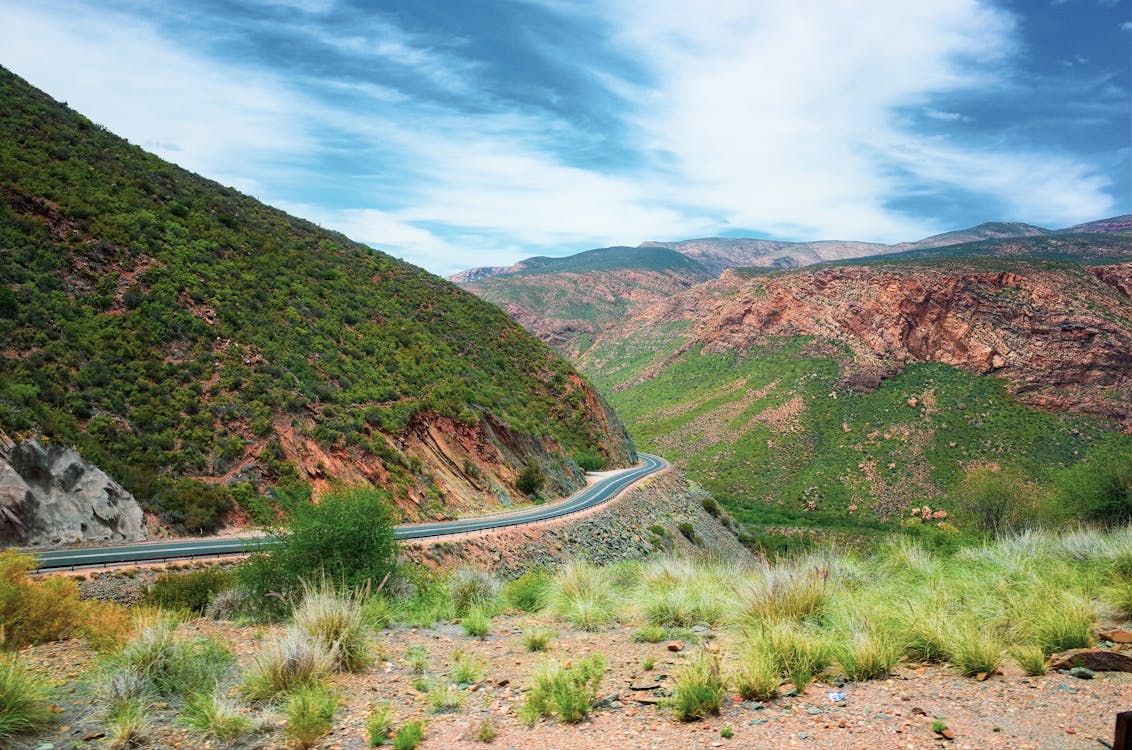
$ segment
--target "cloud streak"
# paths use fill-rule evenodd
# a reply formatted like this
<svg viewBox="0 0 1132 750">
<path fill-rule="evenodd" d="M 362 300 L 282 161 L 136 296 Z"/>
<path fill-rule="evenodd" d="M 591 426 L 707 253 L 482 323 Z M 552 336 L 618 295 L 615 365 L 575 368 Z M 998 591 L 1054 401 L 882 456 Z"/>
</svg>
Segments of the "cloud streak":
<svg viewBox="0 0 1132 750">
<path fill-rule="evenodd" d="M 1036 141 L 1029 130 L 980 112 L 979 102 L 1025 96 L 1034 85 L 1018 68 L 1023 51 L 1017 17 L 988 2 L 972 0 L 761 0 L 722 0 L 692 11 L 678 0 L 616 0 L 578 4 L 546 0 L 485 6 L 513 26 L 506 53 L 489 56 L 495 23 L 449 8 L 447 29 L 413 16 L 414 5 L 381 15 L 362 11 L 343 0 L 243 0 L 245 13 L 227 14 L 219 0 L 202 0 L 191 12 L 135 5 L 133 0 L 47 0 L 33 5 L 0 0 L 0 62 L 114 131 L 168 159 L 440 273 L 599 246 L 717 234 L 768 234 L 786 239 L 904 240 L 999 217 L 1061 226 L 1118 212 L 1107 170 L 1115 158 Z M 1128 98 L 1123 83 L 1091 69 L 1064 84 L 1103 79 L 1113 102 Z M 955 215 L 943 206 L 977 205 L 983 215 Z M 1098 100 L 1082 88 L 1074 107 Z M 1109 106 L 1096 121 L 1125 116 Z"/>
</svg>

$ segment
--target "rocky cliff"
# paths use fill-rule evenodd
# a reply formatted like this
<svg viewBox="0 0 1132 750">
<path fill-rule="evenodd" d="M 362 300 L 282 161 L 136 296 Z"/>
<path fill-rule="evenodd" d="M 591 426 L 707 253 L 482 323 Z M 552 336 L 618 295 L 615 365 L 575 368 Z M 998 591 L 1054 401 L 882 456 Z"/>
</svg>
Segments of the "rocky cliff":
<svg viewBox="0 0 1132 750">
<path fill-rule="evenodd" d="M 770 276 L 753 276 L 733 271 L 682 299 L 655 307 L 637 323 L 644 328 L 665 325 L 677 314 L 689 320 L 684 348 L 703 346 L 706 351 L 750 348 L 775 337 L 806 336 L 843 349 L 843 384 L 852 390 L 874 390 L 882 378 L 898 373 L 908 362 L 937 362 L 1004 379 L 1021 401 L 1040 407 L 1099 415 L 1132 429 L 1132 309 L 1127 292 L 1132 286 L 1132 264 L 1092 268 L 1050 267 L 1029 263 L 1007 264 L 1001 269 L 988 269 L 976 264 L 953 263 L 944 266 L 888 265 L 825 268 Z"/>
<path fill-rule="evenodd" d="M 115 542 L 144 540 L 147 535 L 142 509 L 132 495 L 96 467 L 86 462 L 72 449 L 57 445 L 42 446 L 37 442 L 0 445 L 0 545 L 38 546 L 85 542 Z"/>
</svg>

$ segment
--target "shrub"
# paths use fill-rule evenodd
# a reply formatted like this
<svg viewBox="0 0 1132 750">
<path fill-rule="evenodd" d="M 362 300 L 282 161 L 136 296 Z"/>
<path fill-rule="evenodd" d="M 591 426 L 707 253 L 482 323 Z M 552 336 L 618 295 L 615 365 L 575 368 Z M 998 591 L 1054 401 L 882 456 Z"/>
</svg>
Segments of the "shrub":
<svg viewBox="0 0 1132 750">
<path fill-rule="evenodd" d="M 278 639 L 270 642 L 262 652 L 256 656 L 248 671 L 242 688 L 244 693 L 253 700 L 269 700 L 305 685 L 322 682 L 334 669 L 334 657 L 321 642 L 298 630 L 291 630 Z"/>
<path fill-rule="evenodd" d="M 316 589 L 304 584 L 304 597 L 293 613 L 293 621 L 295 628 L 320 642 L 327 651 L 331 653 L 339 670 L 352 672 L 363 668 L 372 662 L 372 648 L 368 634 L 362 620 L 362 609 L 357 595 L 338 593 L 325 583 Z"/>
<path fill-rule="evenodd" d="M 204 614 L 214 620 L 234 620 L 242 614 L 247 608 L 244 593 L 236 588 L 225 588 L 215 592 L 215 593 L 209 602 Z"/>
<path fill-rule="evenodd" d="M 777 690 L 782 681 L 779 662 L 763 647 L 748 646 L 740 652 L 737 663 L 732 667 L 729 678 L 731 683 L 744 700 L 770 700 L 777 696 Z"/>
<path fill-rule="evenodd" d="M 540 628 L 527 628 L 522 631 L 521 640 L 522 644 L 527 651 L 534 652 L 540 652 L 548 650 L 550 644 L 557 635 L 554 631 Z"/>
<path fill-rule="evenodd" d="M 284 727 L 284 733 L 295 742 L 296 746 L 304 749 L 312 747 L 322 737 L 329 733 L 334 715 L 339 703 L 338 695 L 327 685 L 320 683 L 310 683 L 298 687 L 288 694 L 283 710 L 286 721 Z"/>
<path fill-rule="evenodd" d="M 721 677 L 719 657 L 708 652 L 702 652 L 698 658 L 682 667 L 675 675 L 672 693 L 665 701 L 665 705 L 671 708 L 679 721 L 689 721 L 719 714 L 725 691 Z"/>
<path fill-rule="evenodd" d="M 394 569 L 396 548 L 392 535 L 393 515 L 383 492 L 365 488 L 349 488 L 327 494 L 317 503 L 300 503 L 294 506 L 285 526 L 276 531 L 267 552 L 254 555 L 238 567 L 240 585 L 261 608 L 263 616 L 280 617 L 286 613 L 285 597 L 296 595 L 301 581 L 324 580 L 345 590 L 363 590 L 374 581 L 380 581 Z"/>
<path fill-rule="evenodd" d="M 600 452 L 594 449 L 587 449 L 580 452 L 574 456 L 574 460 L 583 471 L 588 472 L 602 471 L 605 467 L 605 461 Z"/>
<path fill-rule="evenodd" d="M 388 704 L 378 703 L 373 705 L 366 722 L 367 739 L 369 748 L 378 747 L 384 744 L 391 730 L 393 714 Z"/>
<path fill-rule="evenodd" d="M 961 513 L 972 521 L 977 529 L 988 534 L 997 535 L 1025 528 L 1028 519 L 1035 517 L 1038 501 L 1036 490 L 1017 474 L 1009 470 L 995 471 L 988 468 L 980 468 L 972 471 L 962 480 L 953 492 L 953 504 Z"/>
<path fill-rule="evenodd" d="M 143 616 L 139 618 L 136 635 L 106 661 L 110 671 L 121 670 L 133 671 L 143 676 L 153 691 L 162 696 L 189 695 L 199 692 L 211 691 L 232 664 L 232 655 L 217 641 L 210 638 L 198 638 L 191 642 L 177 636 L 175 632 L 177 621 L 169 616 Z"/>
<path fill-rule="evenodd" d="M 114 706 L 105 721 L 108 746 L 114 748 L 139 747 L 146 736 L 150 725 L 150 717 L 144 703 L 140 700 L 124 701 Z"/>
<path fill-rule="evenodd" d="M 562 722 L 577 723 L 587 716 L 590 711 L 606 668 L 606 659 L 600 654 L 592 654 L 580 660 L 574 667 L 567 667 L 555 660 L 549 660 L 535 666 L 532 676 L 532 684 L 518 716 L 526 723 L 532 724 L 542 717 L 557 716 Z"/>
<path fill-rule="evenodd" d="M 491 618 L 485 609 L 477 605 L 469 609 L 461 619 L 460 623 L 466 635 L 482 638 L 486 637 L 490 630 Z"/>
<path fill-rule="evenodd" d="M 1066 470 L 1059 479 L 1059 495 L 1063 504 L 1075 510 L 1083 520 L 1108 526 L 1120 526 L 1132 522 L 1132 458 L 1120 453 L 1108 451 L 1090 456 L 1089 460 L 1078 463 Z"/>
<path fill-rule="evenodd" d="M 159 478 L 150 496 L 150 505 L 165 522 L 190 533 L 204 534 L 214 532 L 224 525 L 226 515 L 234 508 L 234 502 L 231 490 L 224 486 L 202 482 L 195 479 L 186 478 L 174 481 Z"/>
<path fill-rule="evenodd" d="M 550 588 L 548 577 L 544 571 L 539 570 L 523 574 L 518 578 L 508 583 L 504 588 L 504 595 L 507 601 L 516 609 L 526 612 L 537 612 L 546 606 Z"/>
<path fill-rule="evenodd" d="M 47 682 L 31 674 L 14 655 L 0 655 L 0 746 L 4 746 L 21 735 L 36 733 L 50 726 L 54 719 L 48 703 L 50 689 Z"/>
<path fill-rule="evenodd" d="M 520 471 L 516 480 L 516 488 L 525 495 L 530 496 L 537 496 L 545 486 L 545 477 L 542 472 L 537 461 L 531 457 L 526 463 L 523 469 Z"/>
<path fill-rule="evenodd" d="M 187 573 L 163 574 L 150 586 L 146 589 L 144 599 L 145 603 L 170 610 L 183 610 L 198 615 L 204 614 L 217 594 L 221 591 L 230 588 L 234 580 L 234 574 L 214 567 Z"/>
<path fill-rule="evenodd" d="M 393 750 L 413 750 L 419 745 L 423 738 L 424 734 L 424 724 L 419 721 L 414 721 L 406 724 L 399 729 L 396 734 L 393 741 Z"/>
<path fill-rule="evenodd" d="M 493 603 L 499 594 L 500 588 L 499 581 L 487 571 L 470 566 L 461 566 L 453 571 L 448 579 L 447 590 L 452 599 L 453 606 L 457 615 L 461 616 L 468 612 L 472 607 L 479 607 L 483 608 Z"/>
<path fill-rule="evenodd" d="M 677 527 L 681 534 L 690 542 L 697 543 L 697 538 L 695 532 L 694 525 L 690 522 L 684 521 L 678 523 Z"/>
<path fill-rule="evenodd" d="M 701 504 L 704 510 L 711 515 L 718 518 L 721 512 L 721 508 L 718 502 L 715 498 L 709 496 L 702 499 Z"/>
<path fill-rule="evenodd" d="M 498 733 L 491 721 L 485 719 L 478 726 L 474 734 L 474 739 L 485 744 L 493 741 L 496 737 Z"/>
<path fill-rule="evenodd" d="M 221 692 L 214 691 L 191 696 L 186 702 L 183 711 L 182 722 L 206 737 L 212 737 L 225 742 L 231 742 L 251 733 L 255 727 L 255 723 L 242 709 L 241 705 L 236 701 L 226 697 Z"/>
<path fill-rule="evenodd" d="M 40 580 L 32 580 L 26 574 L 36 566 L 35 557 L 9 549 L 0 552 L 0 623 L 3 627 L 7 647 L 21 648 L 27 645 L 62 639 L 76 634 L 85 622 L 84 605 L 78 600 L 78 584 L 67 577 L 53 576 Z"/>
</svg>

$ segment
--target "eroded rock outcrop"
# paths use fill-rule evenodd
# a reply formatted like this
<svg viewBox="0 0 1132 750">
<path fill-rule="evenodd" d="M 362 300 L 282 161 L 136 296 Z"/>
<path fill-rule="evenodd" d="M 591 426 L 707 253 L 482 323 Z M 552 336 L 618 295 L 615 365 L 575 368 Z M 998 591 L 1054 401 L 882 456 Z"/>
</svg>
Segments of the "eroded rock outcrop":
<svg viewBox="0 0 1132 750">
<path fill-rule="evenodd" d="M 136 541 L 145 539 L 147 535 L 142 509 L 133 496 L 97 467 L 85 461 L 72 449 L 57 445 L 44 446 L 31 441 L 15 445 L 0 445 L 0 545 L 45 546 L 77 542 Z"/>
</svg>

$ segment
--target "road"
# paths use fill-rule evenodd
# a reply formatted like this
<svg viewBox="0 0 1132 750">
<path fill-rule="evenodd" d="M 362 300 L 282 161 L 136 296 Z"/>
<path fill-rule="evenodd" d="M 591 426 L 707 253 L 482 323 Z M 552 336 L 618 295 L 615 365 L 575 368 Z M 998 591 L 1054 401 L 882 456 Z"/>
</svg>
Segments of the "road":
<svg viewBox="0 0 1132 750">
<path fill-rule="evenodd" d="M 633 483 L 665 467 L 667 463 L 661 457 L 640 453 L 640 466 L 621 471 L 594 484 L 555 504 L 538 506 L 522 510 L 465 518 L 452 521 L 421 524 L 408 524 L 395 527 L 393 537 L 399 540 L 420 539 L 525 524 L 565 516 L 605 502 Z M 56 550 L 37 553 L 38 570 L 46 570 L 140 562 L 242 554 L 259 549 L 271 543 L 268 537 L 206 539 L 93 548 Z"/>
</svg>

